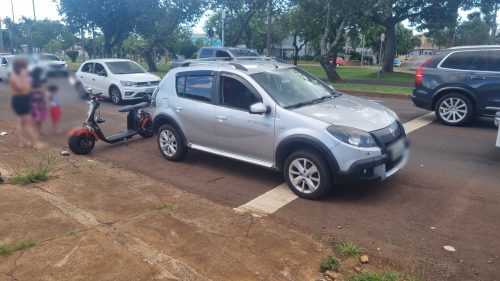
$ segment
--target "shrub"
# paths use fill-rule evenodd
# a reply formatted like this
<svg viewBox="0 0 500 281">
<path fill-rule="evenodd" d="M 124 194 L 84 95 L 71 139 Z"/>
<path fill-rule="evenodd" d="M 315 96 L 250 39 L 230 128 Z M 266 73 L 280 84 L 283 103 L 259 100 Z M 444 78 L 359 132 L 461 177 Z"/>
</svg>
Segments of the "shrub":
<svg viewBox="0 0 500 281">
<path fill-rule="evenodd" d="M 71 59 L 71 62 L 75 63 L 79 54 L 79 52 L 77 51 L 68 51 L 66 52 L 67 56 Z"/>
<path fill-rule="evenodd" d="M 320 270 L 324 272 L 328 270 L 332 270 L 336 272 L 338 272 L 340 267 L 340 260 L 335 257 L 330 255 L 325 259 L 322 260 L 320 264 Z"/>
</svg>

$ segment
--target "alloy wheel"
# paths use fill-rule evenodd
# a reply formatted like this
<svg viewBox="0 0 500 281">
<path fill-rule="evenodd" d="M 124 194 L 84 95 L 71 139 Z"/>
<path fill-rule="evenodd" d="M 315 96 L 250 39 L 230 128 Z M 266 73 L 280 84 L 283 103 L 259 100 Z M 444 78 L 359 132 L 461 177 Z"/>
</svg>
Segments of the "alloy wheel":
<svg viewBox="0 0 500 281">
<path fill-rule="evenodd" d="M 170 157 L 172 157 L 176 154 L 177 150 L 177 146 L 178 144 L 174 134 L 169 130 L 165 130 L 160 133 L 160 139 L 159 137 L 160 145 L 161 149 L 164 154 Z"/>
<path fill-rule="evenodd" d="M 113 88 L 111 92 L 111 98 L 113 102 L 113 103 L 118 104 L 120 101 L 120 93 L 117 89 Z"/>
<path fill-rule="evenodd" d="M 467 109 L 468 111 L 467 105 L 464 100 L 455 97 L 451 97 L 446 99 L 440 104 L 439 109 L 439 113 L 442 119 L 447 122 L 452 123 L 457 123 L 463 120 L 467 115 Z"/>
<path fill-rule="evenodd" d="M 320 174 L 316 165 L 309 160 L 305 158 L 297 158 L 290 164 L 288 173 L 290 181 L 293 186 L 297 190 L 302 193 L 308 194 L 312 193 L 316 191 L 320 185 Z"/>
</svg>

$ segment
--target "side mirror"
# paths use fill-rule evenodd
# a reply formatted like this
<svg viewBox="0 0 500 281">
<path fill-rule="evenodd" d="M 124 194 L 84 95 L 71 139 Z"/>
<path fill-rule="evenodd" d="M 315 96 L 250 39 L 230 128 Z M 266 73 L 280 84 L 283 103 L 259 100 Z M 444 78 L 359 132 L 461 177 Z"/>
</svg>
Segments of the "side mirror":
<svg viewBox="0 0 500 281">
<path fill-rule="evenodd" d="M 270 107 L 265 105 L 261 102 L 257 102 L 259 103 L 252 104 L 249 109 L 249 112 L 252 114 L 265 114 L 270 113 L 271 109 Z"/>
</svg>

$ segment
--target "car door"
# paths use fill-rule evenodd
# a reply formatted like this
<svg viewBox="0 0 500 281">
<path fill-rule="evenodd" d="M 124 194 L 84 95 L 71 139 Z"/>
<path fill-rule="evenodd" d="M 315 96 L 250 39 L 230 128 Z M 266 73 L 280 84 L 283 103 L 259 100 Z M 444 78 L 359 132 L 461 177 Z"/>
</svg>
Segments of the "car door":
<svg viewBox="0 0 500 281">
<path fill-rule="evenodd" d="M 89 63 L 85 63 L 81 68 L 79 73 L 78 74 L 77 78 L 82 84 L 85 88 L 93 88 L 91 84 L 91 80 L 93 76 L 94 63 L 92 62 L 87 62 Z"/>
<path fill-rule="evenodd" d="M 477 60 L 476 65 L 477 70 L 473 71 L 470 78 L 476 80 L 476 88 L 478 99 L 478 104 L 479 110 L 483 111 L 482 113 L 494 116 L 497 111 L 500 111 L 500 49 L 498 50 L 490 50 L 484 51 L 481 57 Z"/>
<path fill-rule="evenodd" d="M 214 71 L 191 71 L 189 72 L 176 73 L 176 87 L 177 95 L 173 102 L 173 107 L 175 118 L 180 124 L 181 128 L 189 143 L 195 146 L 202 146 L 208 148 L 215 149 L 216 145 L 214 111 Z"/>
<path fill-rule="evenodd" d="M 95 63 L 94 66 L 94 74 L 95 74 L 91 79 L 91 84 L 93 84 L 96 91 L 100 92 L 104 94 L 108 94 L 108 88 L 109 90 L 108 81 L 108 73 L 103 64 L 99 63 Z"/>
<path fill-rule="evenodd" d="M 269 163 L 273 162 L 274 130 L 275 120 L 273 111 L 267 114 L 251 114 L 249 110 L 250 106 L 258 102 L 262 102 L 262 97 L 249 82 L 242 77 L 234 74 L 222 72 L 219 77 L 217 101 L 215 108 L 216 131 L 218 147 L 223 151 L 251 158 Z"/>
</svg>

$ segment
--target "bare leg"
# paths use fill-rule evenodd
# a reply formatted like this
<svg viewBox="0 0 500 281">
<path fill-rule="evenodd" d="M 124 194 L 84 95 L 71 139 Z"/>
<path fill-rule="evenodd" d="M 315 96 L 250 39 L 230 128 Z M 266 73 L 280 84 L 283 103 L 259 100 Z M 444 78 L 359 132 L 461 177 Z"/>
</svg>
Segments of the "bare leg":
<svg viewBox="0 0 500 281">
<path fill-rule="evenodd" d="M 30 145 L 29 141 L 26 138 L 24 130 L 24 123 L 23 118 L 22 116 L 18 116 L 16 122 L 16 129 L 19 139 L 20 142 L 19 145 L 22 146 Z"/>
<path fill-rule="evenodd" d="M 33 121 L 31 115 L 26 115 L 22 117 L 24 122 L 24 129 L 29 137 L 32 141 L 33 145 L 37 148 L 41 148 L 45 147 L 45 144 L 41 143 L 39 140 L 39 136 L 38 131 L 35 126 L 36 126 Z"/>
</svg>

